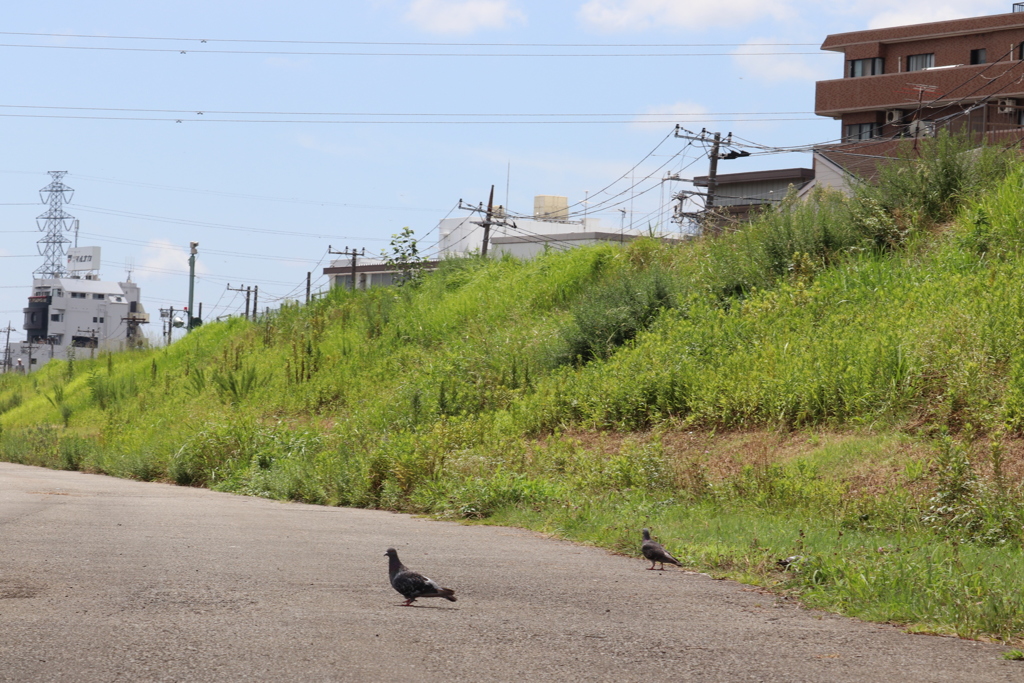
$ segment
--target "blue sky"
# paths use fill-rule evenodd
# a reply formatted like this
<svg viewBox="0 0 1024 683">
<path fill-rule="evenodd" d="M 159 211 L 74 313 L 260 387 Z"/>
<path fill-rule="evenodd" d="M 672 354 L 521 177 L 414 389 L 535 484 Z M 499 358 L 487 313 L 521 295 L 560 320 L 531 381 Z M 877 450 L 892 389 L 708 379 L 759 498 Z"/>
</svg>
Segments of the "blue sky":
<svg viewBox="0 0 1024 683">
<path fill-rule="evenodd" d="M 303 292 L 307 270 L 321 287 L 328 246 L 381 251 L 404 226 L 412 227 L 429 253 L 436 224 L 462 200 L 481 203 L 495 184 L 497 202 L 529 214 L 534 194 L 565 194 L 573 204 L 589 196 L 591 216 L 642 227 L 665 221 L 673 185 L 659 181 L 669 171 L 687 178 L 708 172 L 702 149 L 671 137 L 673 126 L 727 132 L 765 146 L 790 147 L 836 139 L 840 124 L 813 116 L 814 81 L 841 76 L 841 57 L 816 48 L 829 33 L 1011 11 L 1011 2 L 944 2 L 861 0 L 856 3 L 735 0 L 696 2 L 685 0 L 369 0 L 362 2 L 215 2 L 54 2 L 6 6 L 0 48 L 5 83 L 0 93 L 0 124 L 4 129 L 0 174 L 0 324 L 19 327 L 33 271 L 43 263 L 36 251 L 39 189 L 49 184 L 48 170 L 67 170 L 66 183 L 77 191 L 66 210 L 80 220 L 79 244 L 103 247 L 103 279 L 122 279 L 130 266 L 153 320 L 149 335 L 159 333 L 158 308 L 186 303 L 188 242 L 199 241 L 197 300 L 204 303 L 204 318 L 239 312 L 244 301 L 225 286 L 259 285 L 262 308 Z M 807 154 L 771 154 L 720 163 L 720 173 L 811 165 Z"/>
</svg>

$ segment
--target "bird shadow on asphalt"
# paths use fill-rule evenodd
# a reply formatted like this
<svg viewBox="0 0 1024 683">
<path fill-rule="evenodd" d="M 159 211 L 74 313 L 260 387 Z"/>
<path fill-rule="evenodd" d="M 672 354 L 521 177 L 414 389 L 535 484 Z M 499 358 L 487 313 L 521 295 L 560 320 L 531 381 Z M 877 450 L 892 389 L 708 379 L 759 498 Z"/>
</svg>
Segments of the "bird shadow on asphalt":
<svg viewBox="0 0 1024 683">
<path fill-rule="evenodd" d="M 407 605 L 400 603 L 392 606 L 403 607 L 411 607 L 419 609 L 429 609 L 438 610 L 455 611 L 459 611 L 460 608 L 448 607 L 441 606 L 421 605 Z"/>
</svg>

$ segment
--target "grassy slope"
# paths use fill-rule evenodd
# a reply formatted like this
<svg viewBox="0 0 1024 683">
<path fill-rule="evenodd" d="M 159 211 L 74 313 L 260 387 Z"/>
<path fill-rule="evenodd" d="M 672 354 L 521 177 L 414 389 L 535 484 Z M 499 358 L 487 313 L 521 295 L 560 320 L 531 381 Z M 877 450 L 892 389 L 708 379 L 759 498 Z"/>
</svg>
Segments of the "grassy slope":
<svg viewBox="0 0 1024 683">
<path fill-rule="evenodd" d="M 871 619 L 905 621 L 917 629 L 1014 640 L 1024 636 L 1024 604 L 1016 588 L 1022 573 L 1019 434 L 1024 423 L 1024 377 L 1021 230 L 1023 170 L 1009 167 L 999 154 L 969 158 L 942 140 L 931 158 L 892 174 L 882 188 L 852 201 L 829 195 L 772 215 L 730 238 L 670 248 L 651 242 L 552 253 L 529 263 L 453 261 L 414 288 L 336 293 L 307 307 L 290 306 L 255 323 L 239 320 L 205 326 L 168 348 L 52 364 L 30 377 L 0 376 L 0 449 L 7 460 L 321 503 L 381 507 L 531 526 L 635 554 L 639 527 L 649 525 L 693 566 L 800 593 L 807 602 Z M 780 572 L 776 559 L 800 555 L 789 571 Z"/>
</svg>

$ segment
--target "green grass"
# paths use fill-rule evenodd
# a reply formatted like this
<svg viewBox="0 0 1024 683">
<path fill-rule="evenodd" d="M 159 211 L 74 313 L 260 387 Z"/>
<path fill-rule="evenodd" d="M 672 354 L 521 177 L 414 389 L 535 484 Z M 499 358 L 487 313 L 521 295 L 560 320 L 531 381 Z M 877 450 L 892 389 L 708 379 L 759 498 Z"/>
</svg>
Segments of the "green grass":
<svg viewBox="0 0 1024 683">
<path fill-rule="evenodd" d="M 0 457 L 10 461 L 315 503 L 371 507 L 528 526 L 635 555 L 640 527 L 652 526 L 690 566 L 797 593 L 808 603 L 870 619 L 908 623 L 915 629 L 1013 641 L 1024 637 L 1024 608 L 1010 590 L 1021 573 L 1021 437 L 1024 432 L 1024 261 L 1021 257 L 1024 167 L 996 149 L 966 155 L 961 142 L 944 138 L 922 145 L 924 159 L 893 165 L 879 185 L 851 198 L 823 192 L 771 211 L 737 234 L 672 247 L 650 240 L 548 253 L 532 261 L 461 259 L 400 288 L 333 293 L 304 307 L 292 302 L 254 322 L 240 319 L 205 325 L 171 346 L 50 364 L 30 376 L 0 375 Z M 776 561 L 795 555 L 803 558 L 784 572 Z"/>
</svg>

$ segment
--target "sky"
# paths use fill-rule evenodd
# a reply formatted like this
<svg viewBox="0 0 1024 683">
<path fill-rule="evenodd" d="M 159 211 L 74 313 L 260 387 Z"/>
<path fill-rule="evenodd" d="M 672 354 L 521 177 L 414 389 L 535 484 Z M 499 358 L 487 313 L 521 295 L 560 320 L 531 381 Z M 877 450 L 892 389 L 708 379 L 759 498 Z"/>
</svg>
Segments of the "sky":
<svg viewBox="0 0 1024 683">
<path fill-rule="evenodd" d="M 314 292 L 325 288 L 329 249 L 365 249 L 368 256 L 388 249 L 392 236 L 409 226 L 426 255 L 432 254 L 441 218 L 467 215 L 457 204 L 486 202 L 489 189 L 512 213 L 531 214 L 535 194 L 565 195 L 578 219 L 584 211 L 611 226 L 670 231 L 672 194 L 691 186 L 662 180 L 670 173 L 688 179 L 708 172 L 705 146 L 673 136 L 674 127 L 734 134 L 734 142 L 760 154 L 719 163 L 719 174 L 811 166 L 810 154 L 778 151 L 838 139 L 839 122 L 814 116 L 814 81 L 842 77 L 842 56 L 818 49 L 827 34 L 1011 11 L 1010 1 L 865 0 L 831 3 L 782 0 L 368 0 L 362 2 L 189 0 L 77 2 L 54 0 L 5 6 L 0 42 L 4 86 L 0 91 L 0 327 L 14 326 L 13 339 L 23 339 L 22 314 L 35 270 L 41 266 L 36 218 L 46 210 L 38 191 L 50 183 L 49 171 L 67 171 L 62 181 L 76 191 L 64 209 L 79 220 L 78 245 L 102 247 L 102 280 L 135 280 L 152 321 L 147 336 L 160 337 L 159 309 L 187 304 L 189 241 L 199 241 L 195 301 L 204 303 L 203 319 L 242 313 L 245 297 L 229 287 L 258 286 L 260 309 L 305 295 L 306 272 L 312 272 Z"/>
</svg>

